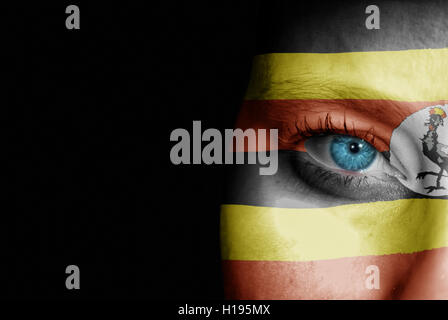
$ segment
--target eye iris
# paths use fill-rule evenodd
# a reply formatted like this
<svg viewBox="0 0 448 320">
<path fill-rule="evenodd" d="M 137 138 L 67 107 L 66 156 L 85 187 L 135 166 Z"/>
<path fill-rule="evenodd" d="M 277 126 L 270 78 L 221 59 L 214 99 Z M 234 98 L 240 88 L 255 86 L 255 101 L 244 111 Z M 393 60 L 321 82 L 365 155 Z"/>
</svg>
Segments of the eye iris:
<svg viewBox="0 0 448 320">
<path fill-rule="evenodd" d="M 358 171 L 368 168 L 375 158 L 377 153 L 375 148 L 363 140 L 361 139 L 349 136 L 336 136 L 332 141 L 330 145 L 330 153 L 333 160 L 338 166 L 345 170 Z"/>
</svg>

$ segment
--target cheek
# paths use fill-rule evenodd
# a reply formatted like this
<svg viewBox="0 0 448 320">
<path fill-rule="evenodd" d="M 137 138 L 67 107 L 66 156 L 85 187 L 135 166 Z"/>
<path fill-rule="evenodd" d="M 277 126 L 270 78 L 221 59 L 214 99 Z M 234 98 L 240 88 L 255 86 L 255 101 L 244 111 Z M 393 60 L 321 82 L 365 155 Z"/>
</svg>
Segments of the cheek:
<svg viewBox="0 0 448 320">
<path fill-rule="evenodd" d="M 412 199 L 375 203 L 350 205 L 321 209 L 287 209 L 230 205 L 223 205 L 221 215 L 221 236 L 223 268 L 226 296 L 233 299 L 387 299 L 444 296 L 448 299 L 448 278 L 447 274 L 448 258 L 448 202 L 444 200 L 426 199 Z"/>
</svg>

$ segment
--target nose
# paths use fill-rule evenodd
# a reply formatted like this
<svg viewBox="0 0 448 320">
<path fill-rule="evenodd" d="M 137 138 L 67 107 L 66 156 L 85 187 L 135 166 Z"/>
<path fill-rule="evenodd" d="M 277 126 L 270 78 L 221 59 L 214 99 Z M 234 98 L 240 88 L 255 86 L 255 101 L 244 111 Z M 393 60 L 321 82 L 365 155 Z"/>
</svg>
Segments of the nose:
<svg viewBox="0 0 448 320">
<path fill-rule="evenodd" d="M 446 243 L 448 238 L 448 219 L 434 220 L 430 218 L 433 214 L 446 216 L 448 213 L 448 200 L 427 199 L 427 211 L 428 215 L 425 223 L 430 225 L 430 232 L 421 240 L 426 242 L 435 249 L 420 252 L 416 254 L 411 266 L 408 275 L 404 277 L 403 281 L 405 284 L 399 298 L 404 299 L 448 299 L 448 247 L 441 246 L 442 243 Z"/>
<path fill-rule="evenodd" d="M 405 281 L 404 290 L 399 296 L 400 299 L 417 299 L 421 300 L 426 299 L 448 299 L 448 248 L 445 247 L 422 252 L 418 254 L 418 258 L 416 259 L 409 275 Z"/>
</svg>

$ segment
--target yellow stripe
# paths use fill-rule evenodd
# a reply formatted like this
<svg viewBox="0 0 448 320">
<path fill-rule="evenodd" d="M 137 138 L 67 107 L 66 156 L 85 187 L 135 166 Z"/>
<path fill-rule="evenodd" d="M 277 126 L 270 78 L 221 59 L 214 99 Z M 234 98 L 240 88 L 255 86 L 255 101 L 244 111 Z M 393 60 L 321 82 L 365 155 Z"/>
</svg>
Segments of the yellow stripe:
<svg viewBox="0 0 448 320">
<path fill-rule="evenodd" d="M 434 101 L 448 99 L 448 48 L 442 49 L 431 49 L 395 51 L 341 53 L 281 53 L 260 55 L 255 57 L 250 84 L 246 96 L 246 100 L 297 99 L 382 99 L 404 101 Z"/>
<path fill-rule="evenodd" d="M 221 209 L 221 236 L 222 258 L 228 260 L 264 260 L 287 261 L 306 261 L 372 255 L 382 255 L 398 253 L 409 253 L 448 246 L 448 200 L 430 199 L 405 199 L 401 200 L 346 205 L 328 208 L 310 209 L 291 209 L 234 205 L 223 205 Z"/>
</svg>

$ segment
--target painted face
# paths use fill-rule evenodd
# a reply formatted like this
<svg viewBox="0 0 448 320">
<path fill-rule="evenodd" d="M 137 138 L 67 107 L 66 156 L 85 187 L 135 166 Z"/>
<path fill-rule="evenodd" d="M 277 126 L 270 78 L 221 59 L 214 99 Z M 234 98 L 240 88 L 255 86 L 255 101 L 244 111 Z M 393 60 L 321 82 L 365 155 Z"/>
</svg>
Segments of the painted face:
<svg viewBox="0 0 448 320">
<path fill-rule="evenodd" d="M 380 1 L 377 5 L 381 11 L 381 30 L 370 30 L 365 27 L 365 5 L 358 3 L 342 7 L 293 8 L 291 4 L 283 4 L 261 17 L 278 28 L 260 46 L 260 54 L 255 57 L 250 83 L 236 125 L 240 129 L 278 129 L 278 172 L 271 176 L 260 176 L 258 165 L 238 166 L 232 176 L 227 197 L 221 211 L 221 241 L 226 295 L 231 299 L 448 299 L 448 126 L 442 125 L 448 113 L 448 49 L 444 47 L 448 32 L 444 18 L 448 12 L 448 4 L 431 3 L 423 5 Z"/>
</svg>

